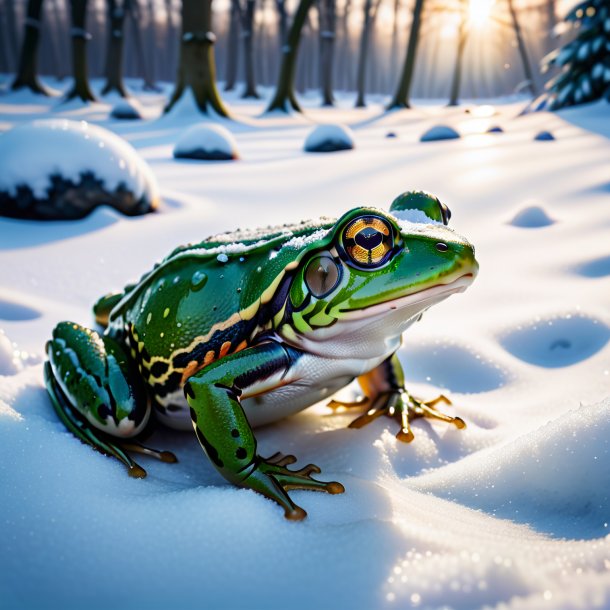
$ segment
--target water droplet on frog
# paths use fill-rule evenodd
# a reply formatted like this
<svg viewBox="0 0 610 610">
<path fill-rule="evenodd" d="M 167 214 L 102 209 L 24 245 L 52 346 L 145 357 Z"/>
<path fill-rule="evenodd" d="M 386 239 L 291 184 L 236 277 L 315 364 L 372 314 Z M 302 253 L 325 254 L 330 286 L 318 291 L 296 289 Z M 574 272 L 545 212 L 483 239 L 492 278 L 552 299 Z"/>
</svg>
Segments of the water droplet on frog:
<svg viewBox="0 0 610 610">
<path fill-rule="evenodd" d="M 204 287 L 207 281 L 207 276 L 204 272 L 200 271 L 196 271 L 193 275 L 191 279 L 191 286 L 194 291 L 197 291 Z"/>
</svg>

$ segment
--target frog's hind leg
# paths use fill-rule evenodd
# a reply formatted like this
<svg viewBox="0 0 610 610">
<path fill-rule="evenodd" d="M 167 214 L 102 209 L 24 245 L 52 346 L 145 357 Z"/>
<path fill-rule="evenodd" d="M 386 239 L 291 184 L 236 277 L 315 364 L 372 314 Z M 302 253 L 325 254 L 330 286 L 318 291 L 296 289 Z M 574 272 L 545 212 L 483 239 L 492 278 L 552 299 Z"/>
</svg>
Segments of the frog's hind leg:
<svg viewBox="0 0 610 610">
<path fill-rule="evenodd" d="M 113 456 L 127 466 L 130 476 L 145 477 L 147 472 L 128 456 L 121 444 L 126 439 L 135 439 L 146 426 L 150 416 L 150 407 L 143 382 L 119 344 L 107 337 L 102 337 L 96 332 L 73 323 L 62 322 L 53 330 L 53 338 L 47 344 L 48 360 L 45 364 L 45 383 L 54 408 L 65 427 L 81 440 L 106 454 Z"/>
<path fill-rule="evenodd" d="M 124 293 L 110 293 L 98 299 L 93 308 L 93 312 L 97 323 L 104 328 L 108 326 L 108 321 L 111 310 L 118 304 L 124 295 Z"/>
</svg>

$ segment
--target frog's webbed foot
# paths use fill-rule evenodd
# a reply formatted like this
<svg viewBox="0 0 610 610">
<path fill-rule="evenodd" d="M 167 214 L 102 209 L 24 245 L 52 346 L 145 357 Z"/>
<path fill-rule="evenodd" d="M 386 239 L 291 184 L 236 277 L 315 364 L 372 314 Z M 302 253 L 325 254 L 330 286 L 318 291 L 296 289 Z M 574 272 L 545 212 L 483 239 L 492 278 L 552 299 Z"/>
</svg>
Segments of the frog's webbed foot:
<svg viewBox="0 0 610 610">
<path fill-rule="evenodd" d="M 303 520 L 307 515 L 306 511 L 294 503 L 286 491 L 297 489 L 325 492 L 331 494 L 339 494 L 345 491 L 344 486 L 340 483 L 334 481 L 330 482 L 325 482 L 312 478 L 312 473 L 319 474 L 321 471 L 319 467 L 313 464 L 309 464 L 298 470 L 291 470 L 286 467 L 296 462 L 296 457 L 292 455 L 285 455 L 278 452 L 266 459 L 260 457 L 254 469 L 244 482 L 244 484 L 278 503 L 284 509 L 286 518 L 292 520 Z"/>
<path fill-rule="evenodd" d="M 353 409 L 361 410 L 370 406 L 372 406 L 372 402 L 370 398 L 366 397 L 363 397 L 355 401 L 340 401 L 333 399 L 328 402 L 327 406 L 335 412 L 347 410 L 355 410 Z"/>
<path fill-rule="evenodd" d="M 67 429 L 84 443 L 88 444 L 101 453 L 114 457 L 126 466 L 129 475 L 135 478 L 143 478 L 147 475 L 146 471 L 127 454 L 120 445 L 104 438 L 103 433 L 96 431 L 81 417 L 76 413 L 63 393 L 59 385 L 54 378 L 49 362 L 46 362 L 44 370 L 46 387 L 54 409 L 59 418 Z"/>
<path fill-rule="evenodd" d="M 421 400 L 412 396 L 405 390 L 395 390 L 381 393 L 373 401 L 369 401 L 370 407 L 366 412 L 351 422 L 348 427 L 353 428 L 361 428 L 383 415 L 393 418 L 400 424 L 400 430 L 396 435 L 397 439 L 403 442 L 410 442 L 415 438 L 410 426 L 410 422 L 418 418 L 425 418 L 443 421 L 454 425 L 459 429 L 466 428 L 466 423 L 459 417 L 452 417 L 436 409 L 435 406 L 440 403 L 451 405 L 451 401 L 445 395 L 440 395 L 436 398 L 428 401 Z"/>
</svg>

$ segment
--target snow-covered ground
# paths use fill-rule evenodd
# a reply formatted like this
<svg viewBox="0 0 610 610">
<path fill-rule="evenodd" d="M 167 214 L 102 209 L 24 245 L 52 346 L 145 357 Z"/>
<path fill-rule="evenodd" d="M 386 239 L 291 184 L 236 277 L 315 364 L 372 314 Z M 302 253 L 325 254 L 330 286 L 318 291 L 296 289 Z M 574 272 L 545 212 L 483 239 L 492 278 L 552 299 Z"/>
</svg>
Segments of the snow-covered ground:
<svg viewBox="0 0 610 610">
<path fill-rule="evenodd" d="M 114 101 L 91 106 L 64 105 L 23 94 L 0 95 L 0 130 L 35 118 L 60 117 L 90 120 L 123 135 L 151 165 L 165 199 L 158 213 L 131 219 L 101 208 L 82 221 L 42 223 L 0 219 L 0 516 L 0 608 L 322 608 L 571 609 L 610 608 L 610 215 L 609 140 L 594 131 L 608 131 L 610 105 L 604 104 L 559 113 L 518 116 L 523 103 L 447 109 L 437 104 L 384 115 L 380 104 L 359 111 L 349 107 L 353 97 L 343 96 L 339 109 L 319 109 L 315 95 L 307 99 L 308 118 L 259 117 L 265 105 L 229 99 L 240 121 L 224 124 L 236 137 L 241 160 L 229 163 L 173 160 L 172 151 L 178 137 L 195 119 L 187 111 L 158 120 L 163 96 L 141 95 L 144 122 L 108 119 Z M 296 453 L 301 463 L 319 463 L 327 480 L 341 480 L 347 492 L 340 496 L 291 492 L 310 515 L 303 523 L 287 522 L 277 505 L 250 491 L 233 488 L 214 471 L 191 433 L 160 432 L 149 443 L 178 453 L 178 465 L 142 460 L 150 475 L 142 481 L 129 478 L 120 464 L 91 450 L 66 432 L 53 413 L 42 383 L 43 347 L 55 323 L 65 318 L 91 326 L 91 305 L 97 297 L 134 280 L 177 245 L 240 226 L 251 227 L 331 214 L 338 215 L 359 203 L 387 208 L 397 193 L 420 188 L 437 194 L 453 210 L 451 225 L 475 243 L 481 272 L 471 289 L 434 307 L 407 333 L 401 354 L 411 389 L 428 398 L 446 391 L 469 427 L 462 431 L 418 420 L 412 445 L 398 444 L 394 422 L 381 419 L 361 430 L 346 429 L 350 415 L 332 415 L 323 404 L 257 432 L 261 453 Z M 344 123 L 355 131 L 356 149 L 318 156 L 303 152 L 303 143 L 314 122 Z M 430 126 L 443 123 L 463 135 L 457 140 L 422 143 L 418 139 Z M 552 131 L 555 141 L 534 141 L 542 129 Z M 484 133 L 490 126 L 502 126 L 504 133 Z"/>
</svg>

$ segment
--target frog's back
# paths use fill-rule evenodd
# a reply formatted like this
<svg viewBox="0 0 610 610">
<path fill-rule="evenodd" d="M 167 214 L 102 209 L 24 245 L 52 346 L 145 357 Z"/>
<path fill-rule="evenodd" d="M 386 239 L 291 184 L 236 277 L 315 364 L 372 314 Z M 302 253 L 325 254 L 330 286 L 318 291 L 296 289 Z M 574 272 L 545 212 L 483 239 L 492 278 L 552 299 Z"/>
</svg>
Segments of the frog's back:
<svg viewBox="0 0 610 610">
<path fill-rule="evenodd" d="M 110 315 L 108 333 L 124 343 L 149 387 L 158 410 L 169 417 L 186 409 L 181 388 L 189 377 L 211 362 L 247 347 L 256 335 L 270 326 L 273 316 L 282 308 L 290 278 L 290 269 L 295 267 L 302 252 L 302 244 L 321 230 L 321 224 L 317 222 L 251 232 L 241 231 L 215 236 L 200 243 L 177 248 L 134 286 L 129 287 Z"/>
</svg>

